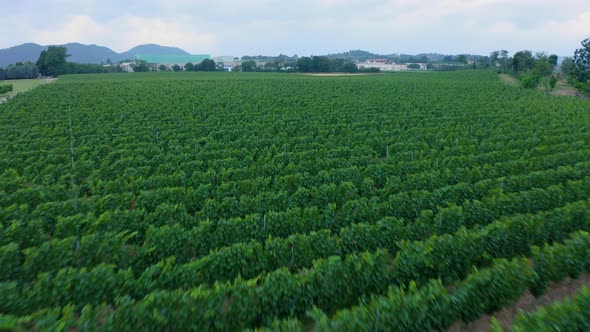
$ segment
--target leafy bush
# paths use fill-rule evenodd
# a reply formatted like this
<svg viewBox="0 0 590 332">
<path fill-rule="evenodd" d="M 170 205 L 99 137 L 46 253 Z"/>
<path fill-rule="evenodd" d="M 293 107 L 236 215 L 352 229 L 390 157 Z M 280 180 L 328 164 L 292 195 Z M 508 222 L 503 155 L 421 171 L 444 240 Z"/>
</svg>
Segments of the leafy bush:
<svg viewBox="0 0 590 332">
<path fill-rule="evenodd" d="M 556 76 L 552 75 L 550 79 L 549 84 L 552 90 L 553 89 L 554 89 L 558 80 Z"/>
<path fill-rule="evenodd" d="M 533 89 L 537 87 L 539 83 L 541 77 L 538 75 L 532 73 L 528 73 L 524 75 L 523 74 L 521 81 L 522 87 L 529 89 Z"/>
<path fill-rule="evenodd" d="M 8 93 L 9 92 L 13 91 L 13 85 L 11 84 L 2 84 L 4 85 L 0 85 L 0 94 Z"/>
</svg>

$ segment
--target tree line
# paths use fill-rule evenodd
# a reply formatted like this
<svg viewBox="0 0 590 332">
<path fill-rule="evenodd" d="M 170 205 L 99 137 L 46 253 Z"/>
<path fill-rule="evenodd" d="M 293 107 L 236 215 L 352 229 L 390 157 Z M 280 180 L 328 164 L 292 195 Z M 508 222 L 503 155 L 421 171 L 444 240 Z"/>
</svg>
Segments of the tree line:
<svg viewBox="0 0 590 332">
<path fill-rule="evenodd" d="M 573 57 L 565 58 L 561 66 L 561 71 L 570 84 L 574 85 L 579 90 L 586 93 L 590 93 L 590 37 L 581 42 L 581 48 L 575 50 Z"/>
<path fill-rule="evenodd" d="M 18 62 L 5 68 L 0 68 L 0 80 L 31 79 L 39 77 L 39 75 L 48 76 L 57 76 L 65 74 L 107 73 L 112 72 L 118 72 L 123 71 L 119 65 L 106 67 L 98 64 L 84 64 L 67 61 L 67 57 L 71 56 L 67 52 L 67 48 L 59 46 L 51 46 L 46 50 L 42 51 L 36 63 L 30 62 Z"/>
<path fill-rule="evenodd" d="M 172 71 L 176 72 L 183 71 L 191 72 L 195 71 L 224 71 L 223 63 L 220 62 L 218 63 L 211 59 L 205 59 L 200 63 L 196 64 L 189 62 L 184 65 L 184 68 L 177 64 L 172 65 L 174 66 L 168 67 L 167 65 L 161 64 L 160 65 L 156 64 L 149 63 L 144 60 L 140 60 L 134 61 L 136 62 L 130 65 L 134 72 L 162 71 Z"/>
<path fill-rule="evenodd" d="M 529 50 L 524 50 L 516 52 L 511 58 L 506 50 L 496 51 L 492 52 L 489 57 L 482 57 L 478 64 L 484 63 L 486 67 L 494 67 L 500 73 L 511 74 L 520 80 L 523 87 L 528 88 L 535 88 L 540 87 L 547 90 L 553 89 L 560 78 L 566 79 L 572 85 L 582 92 L 590 93 L 590 37 L 581 42 L 581 48 L 575 50 L 573 57 L 566 57 L 557 68 L 558 62 L 558 56 L 554 54 L 549 55 L 544 52 L 538 52 L 534 54 Z"/>
</svg>

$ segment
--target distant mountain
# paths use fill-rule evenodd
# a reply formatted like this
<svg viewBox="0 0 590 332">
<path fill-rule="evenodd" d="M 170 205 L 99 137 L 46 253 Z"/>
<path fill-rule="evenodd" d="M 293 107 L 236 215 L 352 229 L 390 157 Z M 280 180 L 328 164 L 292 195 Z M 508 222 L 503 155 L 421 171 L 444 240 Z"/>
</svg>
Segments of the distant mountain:
<svg viewBox="0 0 590 332">
<path fill-rule="evenodd" d="M 165 55 L 188 55 L 189 53 L 179 48 L 163 46 L 152 44 L 141 45 L 134 47 L 128 51 L 122 53 L 118 53 L 107 47 L 95 45 L 88 45 L 77 43 L 68 43 L 60 46 L 65 46 L 71 56 L 68 57 L 68 61 L 80 63 L 91 63 L 95 64 L 106 63 L 109 59 L 113 62 L 118 62 L 127 59 L 133 59 L 136 54 Z M 16 46 L 5 49 L 0 49 L 0 67 L 4 67 L 19 62 L 28 62 L 26 61 L 36 62 L 41 52 L 49 47 L 33 43 L 26 43 L 21 45 Z"/>
<path fill-rule="evenodd" d="M 426 61 L 433 62 L 439 62 L 444 60 L 447 55 L 436 53 L 422 53 L 413 55 L 409 54 L 378 54 L 360 50 L 352 50 L 345 52 L 325 55 L 328 57 L 333 59 L 340 58 L 353 61 L 356 60 L 361 62 L 370 59 L 389 59 L 401 62 L 422 62 Z M 475 55 L 467 54 L 467 58 L 477 58 L 481 55 Z"/>
<path fill-rule="evenodd" d="M 388 59 L 392 59 L 395 57 L 392 55 L 381 55 L 361 50 L 350 50 L 350 51 L 339 53 L 325 55 L 329 58 L 334 59 L 342 59 L 354 61 L 354 60 L 363 61 L 370 59 L 383 58 Z"/>
<path fill-rule="evenodd" d="M 136 54 L 149 55 L 189 55 L 189 53 L 179 48 L 173 47 L 162 46 L 154 44 L 144 44 L 146 45 L 141 45 L 134 47 L 127 52 L 121 53 L 125 58 L 129 58 L 133 59 Z"/>
</svg>

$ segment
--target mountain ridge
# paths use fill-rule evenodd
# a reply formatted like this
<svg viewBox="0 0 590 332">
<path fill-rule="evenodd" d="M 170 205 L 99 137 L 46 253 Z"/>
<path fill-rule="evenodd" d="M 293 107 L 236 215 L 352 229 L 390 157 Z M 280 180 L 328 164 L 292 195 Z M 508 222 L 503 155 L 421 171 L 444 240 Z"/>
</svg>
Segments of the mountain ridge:
<svg viewBox="0 0 590 332">
<path fill-rule="evenodd" d="M 107 47 L 94 44 L 84 44 L 75 42 L 54 46 L 65 46 L 71 56 L 68 57 L 68 61 L 80 63 L 100 64 L 105 63 L 109 60 L 114 63 L 128 59 L 133 59 L 136 54 L 167 55 L 188 55 L 189 53 L 177 47 L 163 46 L 155 44 L 146 44 L 138 45 L 122 53 L 118 53 Z M 42 45 L 34 43 L 26 43 L 4 49 L 0 49 L 0 67 L 4 67 L 19 62 L 36 62 L 41 52 L 54 45 Z"/>
</svg>

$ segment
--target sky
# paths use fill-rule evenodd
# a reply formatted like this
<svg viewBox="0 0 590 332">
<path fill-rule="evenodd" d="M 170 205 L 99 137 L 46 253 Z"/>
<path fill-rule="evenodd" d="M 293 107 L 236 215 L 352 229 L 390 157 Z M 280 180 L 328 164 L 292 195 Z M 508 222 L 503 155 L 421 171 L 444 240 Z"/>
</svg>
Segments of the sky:
<svg viewBox="0 0 590 332">
<path fill-rule="evenodd" d="M 179 47 L 193 54 L 232 55 L 276 55 L 281 54 L 305 56 L 334 53 L 357 49 L 383 54 L 405 53 L 479 54 L 486 55 L 495 50 L 505 49 L 512 53 L 520 50 L 543 51 L 564 56 L 572 55 L 583 39 L 590 37 L 590 0 L 400 0 L 309 0 L 287 1 L 261 0 L 218 1 L 192 0 L 2 0 L 2 23 L 13 32 L 0 34 L 0 49 L 30 42 L 46 45 L 76 42 L 106 46 L 117 52 L 123 52 L 137 45 L 149 43 Z"/>
</svg>

